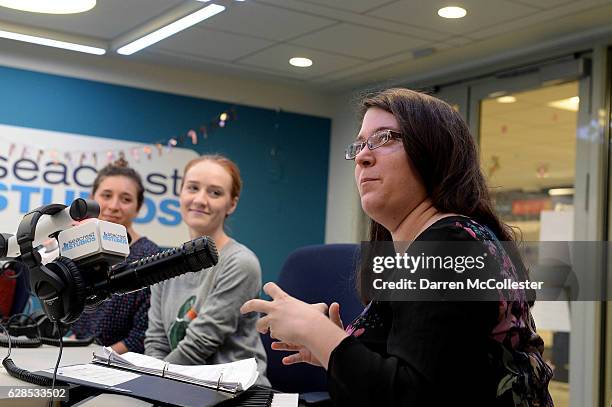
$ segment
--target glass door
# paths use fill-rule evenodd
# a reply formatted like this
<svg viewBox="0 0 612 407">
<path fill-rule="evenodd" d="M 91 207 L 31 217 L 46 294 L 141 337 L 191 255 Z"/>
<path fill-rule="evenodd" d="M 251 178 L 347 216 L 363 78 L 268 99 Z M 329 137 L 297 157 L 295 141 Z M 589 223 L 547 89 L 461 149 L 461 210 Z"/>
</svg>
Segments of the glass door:
<svg viewBox="0 0 612 407">
<path fill-rule="evenodd" d="M 595 181 L 589 166 L 590 137 L 583 130 L 589 126 L 589 83 L 588 60 L 569 59 L 558 63 L 525 68 L 500 74 L 495 77 L 470 86 L 468 120 L 473 134 L 478 138 L 481 166 L 490 186 L 497 210 L 504 222 L 516 228 L 523 241 L 552 241 L 597 240 L 587 229 L 588 223 L 584 220 L 598 215 L 589 210 L 588 202 L 593 192 L 589 185 Z M 592 391 L 592 384 L 597 380 L 593 348 L 586 349 L 596 336 L 595 326 L 585 328 L 585 323 L 595 320 L 593 307 L 558 301 L 554 302 L 536 302 L 533 311 L 539 333 L 546 343 L 545 358 L 554 369 L 554 379 L 550 387 L 556 407 L 581 406 Z"/>
</svg>

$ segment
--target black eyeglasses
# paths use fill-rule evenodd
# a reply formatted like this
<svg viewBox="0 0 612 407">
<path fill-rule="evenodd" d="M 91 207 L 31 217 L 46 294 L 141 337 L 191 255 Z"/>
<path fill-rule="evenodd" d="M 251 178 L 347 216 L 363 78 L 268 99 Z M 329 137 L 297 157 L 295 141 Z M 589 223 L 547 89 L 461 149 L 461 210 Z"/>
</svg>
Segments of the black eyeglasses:
<svg viewBox="0 0 612 407">
<path fill-rule="evenodd" d="M 393 139 L 401 139 L 401 133 L 389 129 L 385 129 L 376 132 L 369 137 L 368 137 L 366 141 L 356 142 L 351 144 L 346 148 L 345 153 L 345 160 L 354 160 L 361 150 L 367 145 L 370 150 L 373 150 L 384 145 L 389 141 Z"/>
</svg>

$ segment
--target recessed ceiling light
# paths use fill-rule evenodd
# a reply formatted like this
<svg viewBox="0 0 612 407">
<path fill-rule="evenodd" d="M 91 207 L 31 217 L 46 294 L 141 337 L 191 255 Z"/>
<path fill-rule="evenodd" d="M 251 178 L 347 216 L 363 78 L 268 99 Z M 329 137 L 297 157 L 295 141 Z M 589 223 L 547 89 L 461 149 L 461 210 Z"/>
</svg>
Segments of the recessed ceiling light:
<svg viewBox="0 0 612 407">
<path fill-rule="evenodd" d="M 117 49 L 117 53 L 124 55 L 130 55 L 173 35 L 215 15 L 225 10 L 225 7 L 217 4 L 211 4 L 203 8 L 178 20 L 148 34 Z"/>
<path fill-rule="evenodd" d="M 448 7 L 444 7 L 439 9 L 437 14 L 441 17 L 451 19 L 456 19 L 464 17 L 467 13 L 466 9 L 465 9 L 461 7 L 454 6 L 450 6 Z"/>
<path fill-rule="evenodd" d="M 510 103 L 514 103 L 517 101 L 516 97 L 509 95 L 507 96 L 503 96 L 499 97 L 496 99 L 498 103 L 506 104 Z"/>
<path fill-rule="evenodd" d="M 566 99 L 563 99 L 547 103 L 547 106 L 559 109 L 571 111 L 576 112 L 579 110 L 579 102 L 580 100 L 578 96 L 574 96 Z"/>
<path fill-rule="evenodd" d="M 292 66 L 301 67 L 308 67 L 312 66 L 313 63 L 311 59 L 303 57 L 294 57 L 289 60 L 289 62 Z"/>
<path fill-rule="evenodd" d="M 71 14 L 84 12 L 90 10 L 96 6 L 96 0 L 55 0 L 51 1 L 47 0 L 0 0 L 0 6 L 30 12 L 54 14 Z"/>
<path fill-rule="evenodd" d="M 81 52 L 98 55 L 103 55 L 106 51 L 105 49 L 68 42 L 55 40 L 47 38 L 22 34 L 8 31 L 0 31 L 0 38 L 9 39 L 41 45 Z"/>
<path fill-rule="evenodd" d="M 549 197 L 550 196 L 567 196 L 574 195 L 576 189 L 572 188 L 552 188 L 548 190 Z"/>
</svg>

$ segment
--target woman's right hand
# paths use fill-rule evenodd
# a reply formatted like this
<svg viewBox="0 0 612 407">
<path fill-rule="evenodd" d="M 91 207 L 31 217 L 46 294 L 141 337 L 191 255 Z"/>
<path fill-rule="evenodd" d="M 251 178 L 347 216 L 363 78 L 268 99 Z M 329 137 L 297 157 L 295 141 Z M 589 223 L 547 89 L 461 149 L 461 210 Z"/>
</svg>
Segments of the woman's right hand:
<svg viewBox="0 0 612 407">
<path fill-rule="evenodd" d="M 307 363 L 319 367 L 323 367 L 322 363 L 314 357 L 311 351 L 304 346 L 288 343 L 278 341 L 271 344 L 271 348 L 274 350 L 283 351 L 290 351 L 294 353 L 283 358 L 281 362 L 285 365 L 289 365 L 299 363 Z M 335 302 L 328 307 L 324 304 L 321 303 L 317 304 L 313 304 L 313 306 L 320 309 L 324 313 L 329 312 L 329 319 L 342 329 L 344 329 L 342 321 L 340 317 L 339 304 Z"/>
</svg>

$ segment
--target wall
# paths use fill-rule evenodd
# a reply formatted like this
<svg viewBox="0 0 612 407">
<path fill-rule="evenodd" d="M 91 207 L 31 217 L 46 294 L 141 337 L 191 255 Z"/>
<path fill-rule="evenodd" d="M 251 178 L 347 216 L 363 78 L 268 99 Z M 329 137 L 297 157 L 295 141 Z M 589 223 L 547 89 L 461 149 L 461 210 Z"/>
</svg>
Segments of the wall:
<svg viewBox="0 0 612 407">
<path fill-rule="evenodd" d="M 186 67 L 167 66 L 151 63 L 144 59 L 108 55 L 101 57 L 6 40 L 0 40 L 0 65 L 109 83 L 222 101 L 272 109 L 282 109 L 288 111 L 325 117 L 332 117 L 329 95 L 309 88 L 305 85 L 297 85 L 295 81 L 283 83 L 263 76 L 250 78 L 246 78 L 220 73 L 206 73 Z"/>
<path fill-rule="evenodd" d="M 244 188 L 238 209 L 228 223 L 230 234 L 249 246 L 258 254 L 263 268 L 265 281 L 274 279 L 287 254 L 299 246 L 324 242 L 329 148 L 330 119 L 275 110 L 237 105 L 237 120 L 226 127 L 211 133 L 207 141 L 192 147 L 199 153 L 218 152 L 229 156 L 237 162 L 243 174 Z M 149 143 L 162 138 L 168 139 L 210 120 L 231 105 L 227 103 L 179 95 L 5 67 L 0 67 L 0 123 L 18 126 Z M 177 244 L 183 240 L 177 237 Z"/>
<path fill-rule="evenodd" d="M 332 133 L 329 156 L 330 169 L 329 173 L 325 239 L 326 243 L 353 243 L 361 240 L 363 235 L 362 230 L 363 216 L 354 179 L 354 162 L 345 160 L 344 153 L 347 146 L 354 141 L 359 130 L 357 118 L 356 103 L 357 98 L 350 92 L 337 97 L 332 122 Z"/>
</svg>

